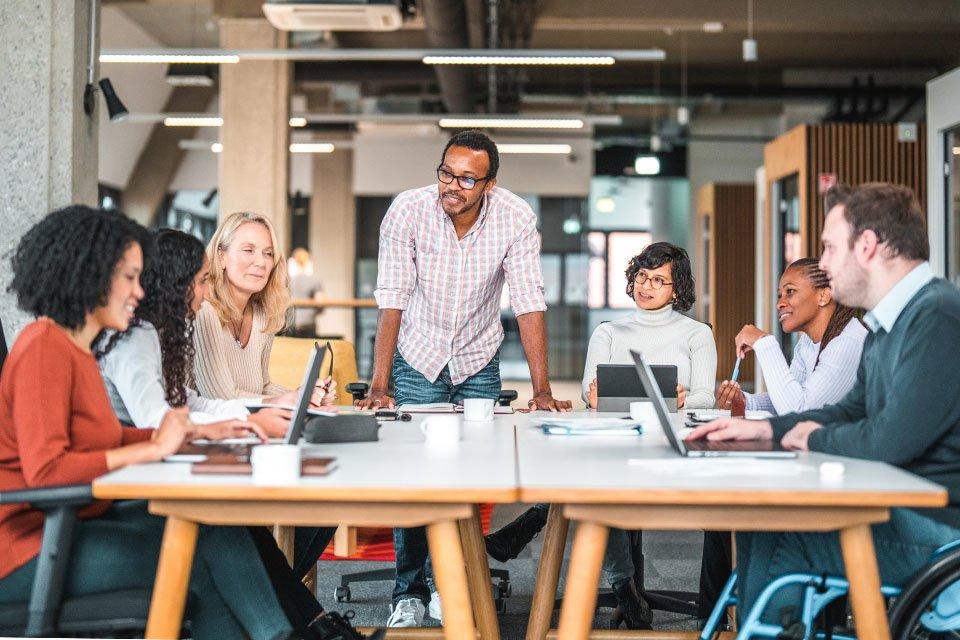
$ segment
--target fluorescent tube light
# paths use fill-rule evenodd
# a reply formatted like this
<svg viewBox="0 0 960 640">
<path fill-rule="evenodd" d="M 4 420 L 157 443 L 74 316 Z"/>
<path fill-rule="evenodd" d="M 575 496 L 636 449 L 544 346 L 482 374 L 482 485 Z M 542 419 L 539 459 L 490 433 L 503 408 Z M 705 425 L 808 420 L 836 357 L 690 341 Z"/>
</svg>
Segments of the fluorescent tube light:
<svg viewBox="0 0 960 640">
<path fill-rule="evenodd" d="M 210 145 L 210 150 L 214 153 L 221 153 L 223 149 L 223 144 L 219 142 L 215 142 Z"/>
<path fill-rule="evenodd" d="M 289 149 L 291 153 L 331 153 L 336 149 L 333 143 L 305 142 L 303 143 L 291 143 Z"/>
<path fill-rule="evenodd" d="M 305 127 L 307 123 L 306 118 L 302 117 L 289 117 L 289 127 Z"/>
<path fill-rule="evenodd" d="M 552 143 L 504 143 L 496 145 L 500 154 L 547 154 L 568 155 L 573 152 L 571 144 Z"/>
<path fill-rule="evenodd" d="M 637 175 L 658 175 L 660 172 L 660 161 L 656 156 L 650 155 L 641 155 L 636 157 L 634 167 L 635 171 Z"/>
<path fill-rule="evenodd" d="M 170 64 L 234 64 L 239 62 L 241 56 L 234 54 L 192 54 L 158 53 L 151 54 L 145 53 L 122 53 L 115 54 L 101 53 L 98 60 L 102 63 L 147 63 Z"/>
<path fill-rule="evenodd" d="M 221 127 L 223 124 L 223 119 L 220 117 L 185 117 L 169 116 L 164 118 L 163 122 L 164 126 L 173 127 Z"/>
<path fill-rule="evenodd" d="M 584 120 L 577 118 L 441 118 L 438 123 L 441 128 L 499 128 L 522 129 L 584 129 Z"/>
<path fill-rule="evenodd" d="M 514 65 L 559 66 L 606 66 L 615 65 L 616 59 L 612 56 L 555 56 L 533 55 L 525 56 L 503 55 L 427 55 L 422 58 L 423 64 L 436 65 Z"/>
</svg>

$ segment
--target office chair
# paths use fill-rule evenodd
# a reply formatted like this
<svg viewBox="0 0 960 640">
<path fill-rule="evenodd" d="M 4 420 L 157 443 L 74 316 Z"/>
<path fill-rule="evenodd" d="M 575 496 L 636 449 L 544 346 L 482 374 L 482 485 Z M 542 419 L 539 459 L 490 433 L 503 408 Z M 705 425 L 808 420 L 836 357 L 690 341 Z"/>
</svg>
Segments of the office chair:
<svg viewBox="0 0 960 640">
<path fill-rule="evenodd" d="M 146 627 L 150 604 L 151 589 L 128 589 L 64 599 L 63 593 L 77 518 L 75 511 L 93 501 L 91 485 L 70 485 L 0 492 L 0 504 L 26 504 L 45 513 L 41 548 L 29 602 L 0 604 L 0 636 L 47 637 L 53 636 L 104 635 L 110 637 L 142 637 Z M 188 598 L 187 611 L 189 616 L 191 603 Z"/>
<path fill-rule="evenodd" d="M 838 640 L 856 640 L 855 630 L 834 628 L 831 622 L 823 623 L 823 614 L 828 606 L 848 594 L 849 584 L 845 577 L 792 573 L 773 580 L 761 593 L 751 610 L 745 614 L 736 639 L 773 638 L 787 640 L 827 639 Z M 955 637 L 960 633 L 960 539 L 941 547 L 932 554 L 929 562 L 905 586 L 881 584 L 881 593 L 888 602 L 893 601 L 888 611 L 891 637 L 899 639 L 923 639 Z M 793 586 L 802 586 L 801 619 L 786 626 L 761 622 L 760 617 L 778 590 Z M 737 577 L 735 572 L 728 581 L 719 600 L 699 637 L 703 640 L 711 640 L 725 615 L 726 609 L 737 604 L 734 589 Z"/>
<path fill-rule="evenodd" d="M 340 585 L 335 588 L 334 597 L 337 602 L 350 602 L 352 598 L 350 587 L 351 583 L 383 581 L 393 581 L 395 577 L 395 568 L 385 568 L 345 574 L 341 576 Z M 505 599 L 512 595 L 512 587 L 508 570 L 492 568 L 490 570 L 491 579 L 495 581 L 493 585 L 494 601 L 498 613 L 504 613 L 506 609 Z M 367 383 L 354 382 L 346 385 L 346 389 L 352 396 L 354 402 L 365 399 L 370 387 Z M 515 390 L 503 390 L 498 398 L 498 403 L 507 406 L 519 396 Z M 390 554 L 386 554 L 376 559 L 390 560 Z M 379 546 L 387 546 L 384 541 Z M 389 543 L 392 545 L 392 536 Z"/>
</svg>

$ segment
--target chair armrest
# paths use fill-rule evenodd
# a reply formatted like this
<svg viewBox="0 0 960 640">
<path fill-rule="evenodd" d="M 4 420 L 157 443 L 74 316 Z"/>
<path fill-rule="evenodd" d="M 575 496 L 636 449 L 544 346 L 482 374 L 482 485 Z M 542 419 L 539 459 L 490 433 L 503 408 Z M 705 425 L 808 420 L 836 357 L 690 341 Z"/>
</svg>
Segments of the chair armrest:
<svg viewBox="0 0 960 640">
<path fill-rule="evenodd" d="M 369 385 L 367 383 L 357 382 L 353 382 L 346 385 L 346 389 L 353 397 L 354 402 L 365 399 L 369 389 Z"/>
<path fill-rule="evenodd" d="M 90 483 L 82 485 L 67 485 L 48 487 L 23 489 L 14 491 L 0 492 L 0 504 L 10 504 L 27 503 L 36 509 L 44 511 L 58 507 L 82 506 L 93 502 L 92 489 Z"/>
<path fill-rule="evenodd" d="M 60 608 L 76 523 L 76 509 L 93 501 L 91 485 L 87 484 L 25 489 L 0 493 L 0 504 L 28 503 L 32 507 L 45 513 L 42 541 L 28 607 L 28 620 L 24 635 L 28 637 L 49 637 L 55 635 L 57 620 Z"/>
<path fill-rule="evenodd" d="M 498 398 L 497 403 L 502 406 L 510 406 L 511 402 L 516 400 L 518 397 L 518 392 L 515 390 L 501 390 Z"/>
</svg>

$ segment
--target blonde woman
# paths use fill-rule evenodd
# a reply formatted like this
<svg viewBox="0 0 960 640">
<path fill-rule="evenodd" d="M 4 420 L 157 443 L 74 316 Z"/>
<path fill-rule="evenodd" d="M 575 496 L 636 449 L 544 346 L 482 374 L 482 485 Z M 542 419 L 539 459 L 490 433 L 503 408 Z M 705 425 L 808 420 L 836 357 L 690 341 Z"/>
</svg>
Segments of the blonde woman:
<svg viewBox="0 0 960 640">
<path fill-rule="evenodd" d="M 267 217 L 252 213 L 242 212 L 230 215 L 220 225 L 207 248 L 211 269 L 207 299 L 196 316 L 194 337 L 195 347 L 194 373 L 197 391 L 204 397 L 221 399 L 260 398 L 265 402 L 289 405 L 295 403 L 297 392 L 271 382 L 268 367 L 273 338 L 283 328 L 290 296 L 287 286 L 287 267 L 273 226 Z M 314 405 L 330 404 L 335 394 L 334 384 L 328 379 L 319 382 L 313 397 Z"/>
</svg>

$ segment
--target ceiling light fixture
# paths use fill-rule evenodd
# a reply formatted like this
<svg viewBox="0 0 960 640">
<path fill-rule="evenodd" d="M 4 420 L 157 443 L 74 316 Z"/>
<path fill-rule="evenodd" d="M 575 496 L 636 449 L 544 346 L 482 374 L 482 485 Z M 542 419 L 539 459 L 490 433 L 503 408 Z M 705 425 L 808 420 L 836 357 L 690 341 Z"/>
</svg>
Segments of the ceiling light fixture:
<svg viewBox="0 0 960 640">
<path fill-rule="evenodd" d="M 708 33 L 719 33 L 723 32 L 724 28 L 724 23 L 717 21 L 709 21 L 703 23 L 702 28 L 703 32 Z"/>
<path fill-rule="evenodd" d="M 168 116 L 163 119 L 164 126 L 171 127 L 221 127 L 223 124 L 223 119 L 220 117 L 201 117 L 189 116 L 185 117 L 173 116 Z"/>
<path fill-rule="evenodd" d="M 223 149 L 223 144 L 219 142 L 215 142 L 210 145 L 210 150 L 214 153 L 221 153 Z"/>
<path fill-rule="evenodd" d="M 568 155 L 572 153 L 572 146 L 569 144 L 557 143 L 502 143 L 496 145 L 500 154 L 545 154 Z"/>
<path fill-rule="evenodd" d="M 291 153 L 332 153 L 335 149 L 334 144 L 330 143 L 306 142 L 301 143 L 291 143 L 289 149 Z"/>
<path fill-rule="evenodd" d="M 577 118 L 479 118 L 441 118 L 438 123 L 441 128 L 498 128 L 521 129 L 582 129 L 585 125 L 584 120 Z"/>
<path fill-rule="evenodd" d="M 747 22 L 748 32 L 748 36 L 742 42 L 742 54 L 744 62 L 756 62 L 758 59 L 758 47 L 757 42 L 753 37 L 753 0 L 747 0 L 748 8 Z"/>
<path fill-rule="evenodd" d="M 289 127 L 305 127 L 307 123 L 306 118 L 302 117 L 289 117 Z"/>
<path fill-rule="evenodd" d="M 101 53 L 98 60 L 102 63 L 143 63 L 166 64 L 234 64 L 239 62 L 240 56 L 236 54 L 189 54 L 167 53 Z"/>
<path fill-rule="evenodd" d="M 609 66 L 616 64 L 616 59 L 612 56 L 552 56 L 534 55 L 518 56 L 496 55 L 429 55 L 422 58 L 423 64 L 436 65 L 511 65 L 518 66 L 522 65 L 539 66 Z"/>
<path fill-rule="evenodd" d="M 634 167 L 636 175 L 643 175 L 647 176 L 659 174 L 661 168 L 659 159 L 653 155 L 641 155 L 636 157 Z"/>
</svg>

